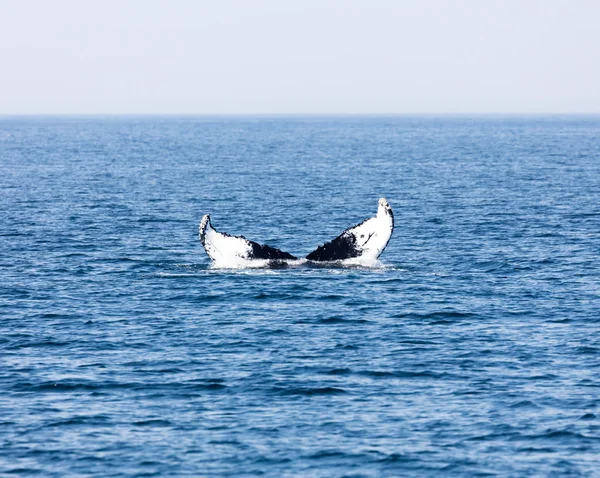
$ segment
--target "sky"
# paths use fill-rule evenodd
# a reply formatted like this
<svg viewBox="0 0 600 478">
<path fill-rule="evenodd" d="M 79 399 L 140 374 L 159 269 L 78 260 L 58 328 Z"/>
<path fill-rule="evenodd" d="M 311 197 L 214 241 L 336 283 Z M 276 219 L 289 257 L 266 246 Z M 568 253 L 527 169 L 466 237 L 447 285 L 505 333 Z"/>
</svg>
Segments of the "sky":
<svg viewBox="0 0 600 478">
<path fill-rule="evenodd" d="M 600 0 L 205 0 L 0 0 L 0 114 L 378 114 L 449 113 L 600 113 Z"/>
</svg>

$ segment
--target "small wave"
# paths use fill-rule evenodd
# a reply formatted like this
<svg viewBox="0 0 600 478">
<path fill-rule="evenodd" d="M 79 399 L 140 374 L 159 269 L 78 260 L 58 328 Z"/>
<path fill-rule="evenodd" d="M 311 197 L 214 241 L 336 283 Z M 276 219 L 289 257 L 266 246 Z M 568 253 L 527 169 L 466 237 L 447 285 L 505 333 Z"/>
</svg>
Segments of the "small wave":
<svg viewBox="0 0 600 478">
<path fill-rule="evenodd" d="M 408 455 L 397 453 L 392 453 L 379 459 L 377 463 L 404 463 L 416 461 L 419 461 L 420 459 L 416 457 Z"/>
<path fill-rule="evenodd" d="M 44 382 L 36 384 L 24 382 L 26 383 L 18 383 L 13 386 L 13 391 L 28 392 L 62 392 L 93 391 L 107 389 L 130 388 L 131 384 L 117 383 L 97 383 L 75 382 Z"/>
<path fill-rule="evenodd" d="M 358 323 L 360 324 L 365 323 L 369 323 L 369 320 L 363 319 L 346 319 L 338 317 L 329 317 L 331 318 L 327 318 L 319 320 L 318 323 L 327 324 L 345 324 Z"/>
<path fill-rule="evenodd" d="M 518 448 L 518 451 L 525 453 L 541 453 L 545 454 L 554 453 L 557 451 L 553 448 L 547 447 L 545 447 L 526 446 L 524 447 Z"/>
<path fill-rule="evenodd" d="M 91 363 L 79 365 L 78 364 L 77 368 L 98 368 L 105 369 L 107 366 L 105 364 L 101 363 L 97 362 L 99 363 Z"/>
<path fill-rule="evenodd" d="M 509 408 L 516 409 L 524 408 L 537 409 L 542 408 L 532 401 L 528 400 L 520 400 L 509 405 Z"/>
<path fill-rule="evenodd" d="M 330 375 L 348 375 L 352 373 L 351 369 L 347 368 L 340 368 L 338 369 L 333 369 L 325 372 L 325 374 Z"/>
<path fill-rule="evenodd" d="M 190 273 L 173 273 L 159 272 L 152 274 L 157 277 L 164 278 L 194 278 L 198 277 L 198 274 Z"/>
<path fill-rule="evenodd" d="M 369 323 L 370 321 L 366 319 L 346 319 L 339 317 L 328 317 L 330 318 L 308 319 L 301 319 L 294 322 L 297 324 L 316 324 L 333 325 L 356 324 L 360 324 Z"/>
<path fill-rule="evenodd" d="M 303 388 L 285 387 L 287 388 L 279 387 L 274 387 L 273 390 L 275 392 L 282 395 L 290 395 L 313 396 L 330 395 L 347 394 L 346 390 L 336 387 L 325 387 Z"/>
<path fill-rule="evenodd" d="M 254 296 L 253 299 L 258 300 L 263 300 L 274 299 L 279 300 L 292 299 L 296 297 L 296 295 L 284 292 L 260 292 Z"/>
<path fill-rule="evenodd" d="M 444 373 L 440 373 L 429 371 L 405 371 L 407 370 L 390 371 L 368 370 L 366 371 L 357 372 L 358 375 L 374 378 L 391 378 L 412 379 L 425 378 L 438 379 L 442 378 L 447 377 L 448 374 Z"/>
<path fill-rule="evenodd" d="M 187 221 L 181 219 L 177 219 L 169 217 L 146 216 L 140 216 L 135 222 L 142 223 L 187 223 Z"/>
<path fill-rule="evenodd" d="M 94 416 L 77 416 L 44 424 L 44 427 L 53 427 L 74 426 L 83 425 L 87 426 L 92 425 L 103 425 L 110 422 L 110 417 L 106 415 L 96 415 Z"/>
<path fill-rule="evenodd" d="M 227 389 L 228 387 L 225 385 L 221 383 L 215 382 L 211 382 L 213 383 L 201 383 L 195 384 L 187 388 L 191 388 L 197 390 L 215 391 Z"/>
<path fill-rule="evenodd" d="M 574 321 L 573 319 L 569 318 L 564 318 L 562 319 L 552 319 L 548 320 L 548 322 L 553 323 L 560 323 L 564 324 L 573 323 Z"/>
<path fill-rule="evenodd" d="M 344 344 L 338 343 L 340 344 L 336 344 L 335 348 L 339 349 L 352 350 L 358 350 L 359 348 L 359 346 L 352 344 Z"/>
<path fill-rule="evenodd" d="M 587 436 L 577 432 L 566 430 L 546 430 L 546 432 L 536 435 L 530 435 L 526 437 L 529 439 L 556 440 L 562 441 L 563 440 L 592 440 L 596 441 L 600 440 L 600 437 L 594 436 Z"/>
<path fill-rule="evenodd" d="M 291 333 L 287 330 L 283 329 L 263 329 L 258 331 L 258 334 L 266 336 L 275 336 L 288 335 Z"/>
<path fill-rule="evenodd" d="M 33 295 L 32 291 L 25 289 L 14 287 L 0 287 L 0 297 L 6 297 L 13 300 L 20 299 L 25 299 L 29 298 Z"/>
<path fill-rule="evenodd" d="M 6 474 L 14 475 L 16 476 L 39 475 L 43 476 L 46 475 L 46 471 L 43 469 L 34 468 L 20 467 L 16 467 L 14 468 L 9 468 L 6 470 Z"/>
<path fill-rule="evenodd" d="M 312 460 L 318 460 L 332 458 L 340 458 L 350 456 L 346 453 L 338 450 L 321 450 L 305 457 Z"/>
<path fill-rule="evenodd" d="M 173 425 L 170 421 L 162 419 L 147 419 L 149 420 L 144 420 L 138 421 L 131 423 L 135 426 L 142 427 L 168 427 Z"/>
<path fill-rule="evenodd" d="M 5 348 L 8 350 L 13 350 L 29 348 L 34 348 L 57 347 L 65 347 L 73 344 L 72 342 L 68 342 L 56 340 L 47 340 L 37 341 L 23 340 L 19 340 L 12 343 Z"/>
<path fill-rule="evenodd" d="M 104 392 L 114 390 L 125 389 L 147 391 L 155 390 L 210 391 L 219 391 L 229 388 L 218 379 L 209 379 L 209 380 L 198 382 L 157 382 L 153 383 L 139 382 L 109 382 L 65 381 L 33 383 L 27 382 L 21 382 L 13 385 L 12 390 L 19 392 L 44 392 L 57 393 L 80 392 Z"/>
<path fill-rule="evenodd" d="M 556 380 L 558 377 L 556 375 L 548 373 L 548 374 L 537 375 L 533 375 L 529 377 L 526 377 L 527 380 Z"/>
<path fill-rule="evenodd" d="M 597 417 L 594 413 L 588 412 L 580 417 L 579 420 L 595 420 Z"/>
<path fill-rule="evenodd" d="M 328 294 L 328 295 L 316 297 L 316 300 L 320 301 L 331 302 L 338 301 L 344 299 L 344 296 L 335 294 Z"/>
<path fill-rule="evenodd" d="M 442 311 L 429 312 L 425 313 L 412 312 L 400 313 L 392 315 L 392 318 L 405 319 L 410 319 L 430 322 L 433 325 L 447 325 L 454 324 L 459 320 L 479 317 L 477 315 L 469 312 L 463 312 L 451 310 L 446 311 L 442 310 Z"/>
<path fill-rule="evenodd" d="M 406 379 L 428 378 L 437 379 L 446 377 L 448 374 L 429 371 L 412 371 L 398 370 L 394 371 L 382 370 L 360 370 L 358 371 L 347 368 L 340 368 L 338 369 L 333 369 L 322 372 L 326 375 L 343 376 L 353 375 L 377 379 L 395 378 Z"/>
<path fill-rule="evenodd" d="M 164 299 L 167 301 L 175 301 L 188 300 L 192 302 L 202 304 L 210 302 L 229 301 L 231 300 L 232 296 L 231 294 L 206 294 L 196 295 L 192 293 L 189 292 L 181 294 L 177 294 Z"/>
</svg>

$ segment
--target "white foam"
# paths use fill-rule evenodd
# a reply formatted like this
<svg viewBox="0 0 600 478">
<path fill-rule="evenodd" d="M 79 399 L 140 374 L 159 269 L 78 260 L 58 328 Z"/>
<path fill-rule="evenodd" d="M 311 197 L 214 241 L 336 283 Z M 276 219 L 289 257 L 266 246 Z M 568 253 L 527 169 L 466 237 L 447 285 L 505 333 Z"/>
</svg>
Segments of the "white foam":
<svg viewBox="0 0 600 478">
<path fill-rule="evenodd" d="M 387 267 L 375 257 L 369 256 L 363 256 L 365 255 L 359 257 L 346 259 L 338 262 L 343 266 L 355 266 L 372 269 L 382 269 Z"/>
<path fill-rule="evenodd" d="M 286 259 L 281 260 L 263 259 L 246 259 L 238 257 L 223 257 L 213 261 L 210 266 L 213 269 L 270 269 L 288 267 L 297 267 L 307 262 L 305 259 L 288 260 Z"/>
</svg>

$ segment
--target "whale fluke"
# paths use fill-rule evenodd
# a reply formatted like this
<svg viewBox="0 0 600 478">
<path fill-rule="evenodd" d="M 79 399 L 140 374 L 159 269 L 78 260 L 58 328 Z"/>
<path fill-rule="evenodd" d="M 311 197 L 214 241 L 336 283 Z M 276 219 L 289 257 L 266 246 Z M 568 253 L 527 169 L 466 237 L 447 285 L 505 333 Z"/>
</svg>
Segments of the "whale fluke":
<svg viewBox="0 0 600 478">
<path fill-rule="evenodd" d="M 298 258 L 288 253 L 267 245 L 262 245 L 256 242 L 248 240 L 243 236 L 234 236 L 216 231 L 212 226 L 209 215 L 204 215 L 200 223 L 199 230 L 200 240 L 208 256 L 216 263 L 234 264 L 241 261 L 248 261 L 257 259 L 276 260 L 294 260 Z"/>
<path fill-rule="evenodd" d="M 335 261 L 356 258 L 375 260 L 379 257 L 387 245 L 393 232 L 394 218 L 392 210 L 386 199 L 380 198 L 376 217 L 368 219 L 357 225 L 345 230 L 336 238 L 319 247 L 306 256 L 307 260 L 320 262 L 327 261 Z"/>
</svg>

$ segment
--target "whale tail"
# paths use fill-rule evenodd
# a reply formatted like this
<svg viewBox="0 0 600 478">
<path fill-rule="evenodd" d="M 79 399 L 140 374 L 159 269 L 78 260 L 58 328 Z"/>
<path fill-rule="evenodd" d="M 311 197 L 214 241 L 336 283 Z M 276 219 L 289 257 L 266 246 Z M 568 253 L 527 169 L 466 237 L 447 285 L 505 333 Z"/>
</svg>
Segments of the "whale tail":
<svg viewBox="0 0 600 478">
<path fill-rule="evenodd" d="M 378 211 L 376 216 L 366 220 L 357 225 L 347 229 L 334 239 L 318 247 L 306 256 L 307 260 L 319 262 L 344 260 L 357 258 L 375 261 L 381 254 L 390 240 L 394 226 L 394 218 L 392 209 L 385 198 L 380 198 L 378 204 Z"/>
<path fill-rule="evenodd" d="M 264 245 L 247 239 L 243 236 L 234 236 L 229 234 L 216 231 L 211 224 L 210 216 L 208 214 L 203 216 L 199 226 L 199 238 L 208 256 L 216 263 L 228 265 L 233 265 L 257 259 L 276 260 L 293 260 L 297 259 L 295 256 L 268 245 Z"/>
<path fill-rule="evenodd" d="M 391 207 L 385 198 L 379 199 L 377 215 L 343 231 L 338 237 L 318 247 L 306 256 L 307 261 L 322 262 L 356 259 L 361 262 L 365 261 L 369 262 L 377 260 L 387 245 L 393 232 L 394 224 L 394 217 Z M 225 233 L 216 231 L 212 225 L 209 214 L 203 216 L 199 226 L 199 238 L 207 254 L 213 262 L 228 267 L 246 266 L 248 261 L 257 260 L 281 261 L 292 260 L 298 260 L 295 256 L 276 248 L 249 240 L 242 236 L 235 236 Z"/>
</svg>

